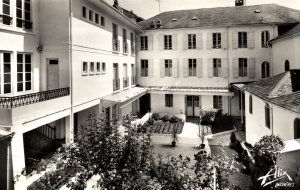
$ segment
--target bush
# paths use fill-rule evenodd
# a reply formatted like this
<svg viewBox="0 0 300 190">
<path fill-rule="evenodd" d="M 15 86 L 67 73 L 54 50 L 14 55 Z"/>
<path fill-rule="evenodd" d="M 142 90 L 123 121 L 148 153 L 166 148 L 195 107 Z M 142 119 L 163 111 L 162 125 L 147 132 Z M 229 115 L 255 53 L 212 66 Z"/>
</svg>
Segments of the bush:
<svg viewBox="0 0 300 190">
<path fill-rule="evenodd" d="M 200 115 L 201 120 L 200 123 L 202 125 L 212 125 L 214 121 L 215 117 L 215 112 L 213 111 L 202 111 L 202 113 Z"/>
<path fill-rule="evenodd" d="M 230 141 L 233 143 L 235 143 L 237 139 L 236 140 L 236 136 L 234 132 L 232 132 L 230 137 Z"/>
<path fill-rule="evenodd" d="M 160 117 L 158 113 L 153 113 L 152 116 L 152 118 L 156 121 L 160 119 Z"/>
<path fill-rule="evenodd" d="M 164 115 L 161 119 L 162 121 L 166 122 L 170 121 L 170 117 L 168 115 Z"/>
<path fill-rule="evenodd" d="M 179 122 L 179 118 L 175 116 L 172 116 L 170 120 L 171 123 L 178 123 Z"/>
</svg>

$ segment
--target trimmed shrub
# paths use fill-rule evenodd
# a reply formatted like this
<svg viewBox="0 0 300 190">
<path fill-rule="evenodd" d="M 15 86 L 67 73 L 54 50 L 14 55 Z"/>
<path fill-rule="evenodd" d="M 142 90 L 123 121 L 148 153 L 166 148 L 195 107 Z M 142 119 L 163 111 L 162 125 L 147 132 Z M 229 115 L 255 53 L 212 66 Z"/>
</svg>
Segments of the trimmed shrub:
<svg viewBox="0 0 300 190">
<path fill-rule="evenodd" d="M 179 118 L 175 116 L 172 116 L 170 120 L 171 123 L 178 123 L 179 122 Z"/>
<path fill-rule="evenodd" d="M 160 119 L 160 117 L 158 113 L 153 113 L 152 116 L 152 118 L 156 121 Z"/>
<path fill-rule="evenodd" d="M 168 115 L 164 115 L 161 119 L 163 122 L 167 122 L 170 121 L 170 117 Z"/>
<path fill-rule="evenodd" d="M 201 118 L 200 124 L 203 125 L 212 125 L 215 119 L 215 112 L 213 111 L 203 111 L 203 113 L 202 113 L 200 118 Z"/>
</svg>

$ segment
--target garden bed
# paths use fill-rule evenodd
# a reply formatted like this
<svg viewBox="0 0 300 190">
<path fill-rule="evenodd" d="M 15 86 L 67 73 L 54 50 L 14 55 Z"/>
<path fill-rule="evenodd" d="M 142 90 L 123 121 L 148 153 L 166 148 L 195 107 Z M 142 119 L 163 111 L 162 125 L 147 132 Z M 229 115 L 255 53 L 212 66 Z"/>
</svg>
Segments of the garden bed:
<svg viewBox="0 0 300 190">
<path fill-rule="evenodd" d="M 149 132 L 150 130 L 154 133 L 163 134 L 172 134 L 174 131 L 175 129 L 176 133 L 177 134 L 181 134 L 183 129 L 184 123 L 182 122 L 174 123 L 164 122 L 156 121 L 158 122 L 153 122 L 155 123 L 151 126 L 150 127 Z"/>
</svg>

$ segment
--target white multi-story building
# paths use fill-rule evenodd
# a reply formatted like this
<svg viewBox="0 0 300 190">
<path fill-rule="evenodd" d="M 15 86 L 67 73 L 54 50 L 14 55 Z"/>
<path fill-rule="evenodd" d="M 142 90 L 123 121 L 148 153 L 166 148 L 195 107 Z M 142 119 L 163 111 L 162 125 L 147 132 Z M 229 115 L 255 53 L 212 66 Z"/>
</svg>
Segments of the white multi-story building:
<svg viewBox="0 0 300 190">
<path fill-rule="evenodd" d="M 230 90 L 230 84 L 236 84 L 250 82 L 272 75 L 272 53 L 268 41 L 278 36 L 300 21 L 300 12 L 295 10 L 273 4 L 263 5 L 226 7 L 164 12 L 140 23 L 144 32 L 139 36 L 137 61 L 138 69 L 138 84 L 148 89 L 150 94 L 149 98 L 146 102 L 153 112 L 165 112 L 195 116 L 199 116 L 199 109 L 223 109 L 225 113 L 229 113 L 234 116 L 244 114 L 243 105 L 237 106 L 244 97 L 240 91 Z M 286 15 L 285 18 L 279 15 Z"/>
<path fill-rule="evenodd" d="M 54 0 L 0 0 L 0 8 L 0 103 L 0 117 L 1 137 L 6 138 L 8 134 L 11 140 L 6 149 L 1 149 L 1 185 L 12 186 L 13 177 L 21 175 L 15 184 L 15 189 L 25 189 L 33 179 L 23 177 L 29 157 L 38 157 L 50 147 L 53 142 L 71 143 L 78 132 L 79 126 L 85 122 L 89 113 L 93 112 L 98 113 L 102 110 L 106 110 L 108 122 L 114 118 L 120 121 L 122 117 L 139 110 L 138 98 L 146 93 L 145 89 L 136 87 L 136 55 L 135 40 L 137 33 L 141 31 L 135 20 L 129 18 L 122 13 L 123 9 L 109 5 L 103 0 L 72 0 L 68 1 Z"/>
</svg>

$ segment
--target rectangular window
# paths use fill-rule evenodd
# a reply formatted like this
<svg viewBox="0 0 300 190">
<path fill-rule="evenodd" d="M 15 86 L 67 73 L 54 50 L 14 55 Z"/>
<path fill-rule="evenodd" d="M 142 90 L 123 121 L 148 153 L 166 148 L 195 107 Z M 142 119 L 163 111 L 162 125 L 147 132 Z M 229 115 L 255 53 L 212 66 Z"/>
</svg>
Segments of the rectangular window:
<svg viewBox="0 0 300 190">
<path fill-rule="evenodd" d="M 11 15 L 11 7 L 10 0 L 3 0 L 2 7 L 2 15 L 3 13 L 2 19 L 2 23 L 6 25 L 11 25 L 12 23 L 12 19 L 10 15 Z M 1 11 L 1 7 L 0 9 Z"/>
<path fill-rule="evenodd" d="M 172 35 L 164 35 L 164 49 L 167 50 L 171 50 L 172 48 Z"/>
<path fill-rule="evenodd" d="M 101 63 L 100 62 L 96 62 L 96 74 L 99 75 L 101 71 Z"/>
<path fill-rule="evenodd" d="M 125 29 L 123 29 L 123 53 L 128 53 L 128 49 L 127 36 L 127 30 Z"/>
<path fill-rule="evenodd" d="M 135 52 L 135 46 L 134 48 L 135 43 L 134 34 L 132 33 L 130 33 L 130 37 L 131 47 L 131 54 L 134 54 Z"/>
<path fill-rule="evenodd" d="M 0 69 L 1 73 L 0 74 L 0 94 L 7 94 L 11 93 L 11 73 L 12 57 L 11 59 L 12 54 L 8 52 L 1 53 L 0 51 L 0 61 L 4 61 L 1 63 L 0 64 L 1 68 Z"/>
<path fill-rule="evenodd" d="M 96 74 L 95 73 L 95 67 L 94 62 L 90 62 L 90 70 L 89 74 L 92 75 Z"/>
<path fill-rule="evenodd" d="M 92 10 L 89 10 L 89 20 L 92 21 L 93 21 L 93 14 L 94 14 Z"/>
<path fill-rule="evenodd" d="M 98 24 L 99 24 L 99 14 L 95 13 L 95 23 Z"/>
<path fill-rule="evenodd" d="M 26 54 L 18 53 L 17 56 L 17 91 L 19 92 L 31 90 L 32 78 L 31 54 Z"/>
<path fill-rule="evenodd" d="M 247 48 L 247 32 L 238 32 L 238 47 L 241 48 Z"/>
<path fill-rule="evenodd" d="M 148 60 L 141 60 L 141 76 L 144 77 L 148 77 Z"/>
<path fill-rule="evenodd" d="M 239 77 L 247 77 L 247 58 L 239 58 Z"/>
<path fill-rule="evenodd" d="M 172 60 L 170 59 L 166 59 L 165 62 L 165 76 L 167 77 L 171 77 L 172 75 Z"/>
<path fill-rule="evenodd" d="M 140 37 L 141 45 L 141 50 L 148 50 L 148 36 L 142 36 Z"/>
<path fill-rule="evenodd" d="M 218 49 L 221 48 L 221 33 L 213 33 L 213 37 L 212 35 L 213 39 L 213 47 L 214 49 Z"/>
<path fill-rule="evenodd" d="M 196 34 L 188 34 L 188 49 L 196 49 Z"/>
<path fill-rule="evenodd" d="M 222 109 L 222 96 L 213 96 L 213 109 Z"/>
<path fill-rule="evenodd" d="M 214 58 L 213 61 L 213 76 L 216 77 L 221 77 L 221 59 L 219 58 Z"/>
<path fill-rule="evenodd" d="M 165 94 L 165 107 L 173 107 L 173 94 Z"/>
<path fill-rule="evenodd" d="M 196 59 L 188 59 L 189 76 L 196 76 Z"/>
<path fill-rule="evenodd" d="M 101 26 L 104 27 L 105 27 L 105 17 L 101 16 Z"/>
<path fill-rule="evenodd" d="M 24 27 L 23 26 L 23 20 L 22 22 L 23 18 L 23 5 L 22 0 L 17 0 L 16 5 L 16 20 L 17 18 L 16 22 L 16 26 L 20 28 Z"/>
<path fill-rule="evenodd" d="M 112 35 L 113 51 L 115 52 L 119 52 L 120 50 L 119 46 L 118 33 L 118 26 L 116 24 L 112 23 L 112 30 L 113 34 Z"/>
<path fill-rule="evenodd" d="M 269 31 L 262 31 L 261 34 L 261 47 L 264 48 L 268 48 L 269 47 L 268 44 L 269 39 L 270 41 L 270 36 Z"/>
<path fill-rule="evenodd" d="M 82 74 L 83 76 L 88 75 L 88 62 L 82 62 Z"/>
<path fill-rule="evenodd" d="M 102 62 L 101 71 L 102 74 L 105 74 L 106 72 L 106 63 L 104 62 Z"/>
<path fill-rule="evenodd" d="M 30 0 L 16 0 L 16 26 L 20 28 L 30 29 L 32 28 L 31 17 L 31 5 Z"/>
<path fill-rule="evenodd" d="M 87 18 L 87 13 L 86 9 L 87 11 L 86 7 L 83 6 L 82 9 L 82 16 L 83 18 Z"/>
</svg>

